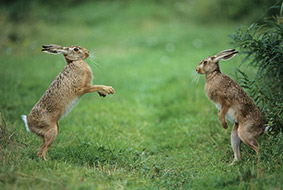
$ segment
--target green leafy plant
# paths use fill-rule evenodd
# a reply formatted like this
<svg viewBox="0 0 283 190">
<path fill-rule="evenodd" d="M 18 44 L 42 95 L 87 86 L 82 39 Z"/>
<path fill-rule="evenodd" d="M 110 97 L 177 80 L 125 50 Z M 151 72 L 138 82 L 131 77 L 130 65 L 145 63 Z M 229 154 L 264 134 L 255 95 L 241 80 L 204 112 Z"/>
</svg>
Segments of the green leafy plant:
<svg viewBox="0 0 283 190">
<path fill-rule="evenodd" d="M 246 64 L 256 69 L 254 74 L 244 72 L 239 69 L 236 69 L 236 77 L 242 87 L 246 89 L 248 94 L 253 98 L 264 114 L 267 122 L 267 126 L 271 126 L 269 130 L 275 132 L 282 131 L 283 123 L 283 37 L 283 26 L 282 17 L 277 17 L 270 21 L 265 25 L 258 25 L 254 24 L 249 27 L 244 26 L 239 29 L 231 36 L 233 40 L 234 45 L 239 48 L 241 53 L 245 55 L 245 58 L 242 64 Z"/>
</svg>

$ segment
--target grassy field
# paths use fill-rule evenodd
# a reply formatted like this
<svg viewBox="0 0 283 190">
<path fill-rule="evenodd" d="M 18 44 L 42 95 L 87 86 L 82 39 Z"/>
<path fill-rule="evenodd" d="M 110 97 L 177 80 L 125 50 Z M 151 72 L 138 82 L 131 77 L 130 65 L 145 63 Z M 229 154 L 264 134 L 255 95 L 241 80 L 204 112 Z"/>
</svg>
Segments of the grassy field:
<svg viewBox="0 0 283 190">
<path fill-rule="evenodd" d="M 282 189 L 283 174 L 282 163 L 282 151 L 283 143 L 281 134 L 274 136 L 265 134 L 259 141 L 261 154 L 257 157 L 247 145 L 242 146 L 243 160 L 236 165 L 228 166 L 234 157 L 230 144 L 231 122 L 228 129 L 224 130 L 219 123 L 215 106 L 206 98 L 204 91 L 204 76 L 197 77 L 194 73 L 196 66 L 200 60 L 223 49 L 231 47 L 229 36 L 239 24 L 226 23 L 202 24 L 195 21 L 193 15 L 179 13 L 183 6 L 177 4 L 173 6 L 138 2 L 126 4 L 117 2 L 113 3 L 104 2 L 95 4 L 87 4 L 49 14 L 43 11 L 35 12 L 37 18 L 14 24 L 1 20 L 0 27 L 6 27 L 3 33 L 10 32 L 12 36 L 1 48 L 0 77 L 0 110 L 1 114 L 0 153 L 0 190 L 26 189 L 178 189 Z M 95 94 L 85 95 L 71 113 L 59 122 L 60 131 L 53 145 L 48 152 L 46 161 L 36 159 L 36 152 L 41 142 L 39 138 L 27 132 L 20 118 L 20 114 L 27 114 L 65 64 L 62 56 L 52 56 L 40 52 L 41 45 L 52 43 L 62 45 L 81 45 L 91 51 L 91 57 L 86 60 L 93 70 L 95 84 L 112 85 L 116 91 L 115 95 L 102 98 Z M 238 66 L 243 59 L 239 56 L 232 60 L 221 64 L 222 71 L 231 76 L 233 72 L 232 68 Z M 13 36 L 18 39 L 17 43 L 13 42 Z"/>
</svg>

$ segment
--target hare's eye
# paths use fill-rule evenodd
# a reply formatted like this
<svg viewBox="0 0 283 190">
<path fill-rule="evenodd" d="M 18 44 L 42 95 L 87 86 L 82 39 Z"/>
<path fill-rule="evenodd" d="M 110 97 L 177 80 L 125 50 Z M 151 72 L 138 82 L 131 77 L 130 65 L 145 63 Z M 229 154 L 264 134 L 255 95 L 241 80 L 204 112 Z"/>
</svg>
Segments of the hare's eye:
<svg viewBox="0 0 283 190">
<path fill-rule="evenodd" d="M 74 52 L 75 50 L 76 52 L 80 50 L 78 48 L 74 48 Z"/>
<path fill-rule="evenodd" d="M 205 64 L 207 64 L 207 61 L 202 62 Z"/>
</svg>

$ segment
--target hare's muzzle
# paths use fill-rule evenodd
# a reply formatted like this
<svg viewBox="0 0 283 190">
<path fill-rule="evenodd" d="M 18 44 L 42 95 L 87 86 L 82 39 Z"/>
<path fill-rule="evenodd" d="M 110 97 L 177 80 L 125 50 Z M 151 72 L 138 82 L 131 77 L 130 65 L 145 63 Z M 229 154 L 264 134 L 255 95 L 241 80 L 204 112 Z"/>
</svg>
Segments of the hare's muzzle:
<svg viewBox="0 0 283 190">
<path fill-rule="evenodd" d="M 196 67 L 196 72 L 200 74 L 201 71 L 200 70 L 199 66 Z"/>
<path fill-rule="evenodd" d="M 89 51 L 87 49 L 86 52 L 83 54 L 85 54 L 85 58 L 89 57 Z"/>
</svg>

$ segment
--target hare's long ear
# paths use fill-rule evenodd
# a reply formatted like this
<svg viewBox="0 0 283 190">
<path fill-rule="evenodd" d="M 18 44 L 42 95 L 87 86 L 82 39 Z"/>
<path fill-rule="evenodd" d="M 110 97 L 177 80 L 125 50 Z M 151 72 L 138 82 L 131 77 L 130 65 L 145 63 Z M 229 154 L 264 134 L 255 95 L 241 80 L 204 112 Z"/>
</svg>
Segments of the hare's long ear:
<svg viewBox="0 0 283 190">
<path fill-rule="evenodd" d="M 231 53 L 222 53 L 222 55 L 218 56 L 216 54 L 215 58 L 215 62 L 216 60 L 217 62 L 221 60 L 228 60 L 234 57 L 239 53 L 237 52 L 231 52 L 233 53 L 229 52 Z"/>
<path fill-rule="evenodd" d="M 217 57 L 224 55 L 228 53 L 231 53 L 235 51 L 235 49 L 227 49 L 225 50 L 224 50 L 215 55 Z"/>
<path fill-rule="evenodd" d="M 57 45 L 49 44 L 51 45 L 43 45 L 42 48 L 44 48 L 40 51 L 47 53 L 52 54 L 61 54 L 66 55 L 68 52 L 68 48 Z"/>
</svg>

